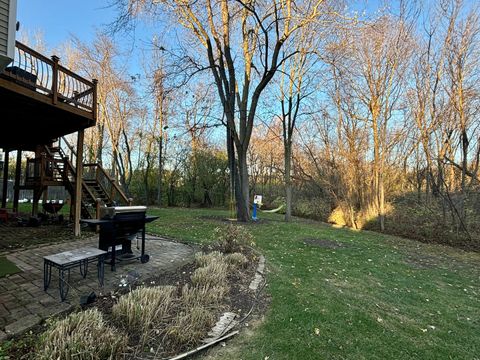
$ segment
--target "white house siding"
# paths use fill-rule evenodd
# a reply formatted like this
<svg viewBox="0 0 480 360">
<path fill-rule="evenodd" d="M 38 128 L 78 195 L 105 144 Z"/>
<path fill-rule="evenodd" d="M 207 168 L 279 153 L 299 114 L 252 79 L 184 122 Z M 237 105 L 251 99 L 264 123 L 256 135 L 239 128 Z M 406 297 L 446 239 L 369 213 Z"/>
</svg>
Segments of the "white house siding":
<svg viewBox="0 0 480 360">
<path fill-rule="evenodd" d="M 0 72 L 10 63 L 14 56 L 15 45 L 16 25 L 16 14 L 17 0 L 0 0 Z"/>
<path fill-rule="evenodd" d="M 0 54 L 6 56 L 7 56 L 8 40 L 9 18 L 9 4 L 10 0 L 0 0 Z"/>
</svg>

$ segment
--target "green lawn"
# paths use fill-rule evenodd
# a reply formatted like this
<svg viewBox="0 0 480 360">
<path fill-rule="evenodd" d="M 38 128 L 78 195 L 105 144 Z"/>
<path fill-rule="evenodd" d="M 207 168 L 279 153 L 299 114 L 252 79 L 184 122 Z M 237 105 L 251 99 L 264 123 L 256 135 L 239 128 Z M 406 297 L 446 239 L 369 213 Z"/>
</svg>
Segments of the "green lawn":
<svg viewBox="0 0 480 360">
<path fill-rule="evenodd" d="M 32 211 L 32 206 L 34 206 L 30 203 L 19 203 L 18 206 L 18 212 L 24 215 L 30 215 Z M 64 204 L 64 206 L 60 209 L 59 214 L 67 215 L 68 216 L 70 212 L 70 205 L 68 204 Z M 12 208 L 13 210 L 13 204 L 14 203 L 10 202 L 6 204 L 6 208 L 11 210 Z M 39 212 L 43 212 L 42 204 L 39 204 L 38 209 Z"/>
<path fill-rule="evenodd" d="M 4 276 L 13 274 L 17 273 L 21 271 L 16 265 L 4 257 L 0 257 L 0 278 L 4 277 Z"/>
<path fill-rule="evenodd" d="M 258 250 L 266 256 L 269 272 L 267 289 L 272 299 L 265 321 L 256 329 L 253 336 L 242 335 L 233 342 L 238 346 L 229 346 L 219 351 L 228 352 L 231 347 L 235 352 L 222 356 L 237 359 L 464 359 L 480 359 L 480 255 L 445 247 L 424 244 L 400 238 L 369 232 L 356 232 L 345 229 L 336 229 L 323 224 L 299 220 L 286 224 L 280 215 L 259 213 L 264 222 L 247 225 L 255 237 Z M 188 242 L 207 243 L 213 240 L 213 229 L 224 224 L 220 218 L 228 216 L 228 212 L 220 210 L 152 209 L 151 213 L 161 217 L 147 227 L 149 231 Z M 304 239 L 318 239 L 329 245 L 332 240 L 343 246 L 335 249 L 305 244 Z"/>
</svg>

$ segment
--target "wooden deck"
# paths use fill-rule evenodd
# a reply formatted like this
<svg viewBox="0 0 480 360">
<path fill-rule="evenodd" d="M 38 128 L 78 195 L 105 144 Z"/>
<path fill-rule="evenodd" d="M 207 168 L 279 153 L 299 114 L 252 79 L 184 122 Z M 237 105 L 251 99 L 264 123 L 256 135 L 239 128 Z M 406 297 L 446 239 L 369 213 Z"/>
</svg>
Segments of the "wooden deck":
<svg viewBox="0 0 480 360">
<path fill-rule="evenodd" d="M 94 125 L 96 121 L 97 85 L 95 80 L 91 81 L 85 79 L 59 64 L 59 59 L 55 56 L 49 58 L 18 42 L 16 42 L 15 59 L 0 75 L 0 110 L 3 128 L 0 132 L 0 148 L 30 150 L 37 145 L 49 143 L 53 139 Z"/>
</svg>

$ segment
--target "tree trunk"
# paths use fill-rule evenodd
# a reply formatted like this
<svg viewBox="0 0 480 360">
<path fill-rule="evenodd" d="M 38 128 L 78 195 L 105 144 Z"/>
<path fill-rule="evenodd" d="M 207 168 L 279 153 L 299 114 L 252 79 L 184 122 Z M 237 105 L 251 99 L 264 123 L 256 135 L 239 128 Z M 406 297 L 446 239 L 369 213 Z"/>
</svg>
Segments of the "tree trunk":
<svg viewBox="0 0 480 360">
<path fill-rule="evenodd" d="M 237 199 L 237 221 L 245 222 L 249 221 L 250 217 L 250 213 L 249 192 L 249 183 L 247 163 L 247 149 L 240 148 L 239 150 L 237 147 L 238 159 L 238 169 L 239 183 L 237 187 L 239 191 L 236 197 Z"/>
<path fill-rule="evenodd" d="M 159 141 L 159 151 L 158 162 L 158 166 L 157 193 L 157 206 L 161 207 L 162 193 L 162 188 L 163 168 L 163 136 L 160 136 Z"/>
<path fill-rule="evenodd" d="M 103 159 L 103 152 L 104 132 L 104 124 L 102 123 L 97 126 L 98 134 L 97 148 L 96 155 L 96 162 L 102 166 L 103 162 L 102 157 Z"/>
<path fill-rule="evenodd" d="M 468 152 L 469 142 L 467 133 L 464 128 L 462 131 L 462 164 L 461 181 L 460 204 L 459 209 L 459 213 L 460 219 L 463 224 L 466 224 L 466 214 L 465 205 L 467 197 L 466 180 L 466 173 L 468 165 Z"/>
<path fill-rule="evenodd" d="M 146 205 L 150 205 L 150 200 L 149 179 L 149 175 L 151 166 L 150 153 L 147 153 L 146 158 L 146 165 L 145 170 L 144 181 L 145 199 Z"/>
<path fill-rule="evenodd" d="M 381 198 L 381 184 L 383 184 L 383 179 L 381 179 L 381 167 L 380 160 L 381 162 L 379 132 L 378 125 L 378 121 L 373 111 L 372 112 L 373 116 L 372 125 L 373 136 L 374 146 L 374 161 L 373 168 L 374 176 L 373 193 L 375 208 L 378 218 L 380 226 L 381 231 L 383 231 L 384 222 L 382 209 L 383 210 Z"/>
<path fill-rule="evenodd" d="M 230 178 L 230 186 L 229 207 L 231 212 L 230 216 L 233 217 L 234 215 L 236 200 L 236 195 L 238 191 L 236 191 L 236 181 L 237 173 L 235 159 L 234 141 L 233 136 L 228 125 L 227 125 L 226 129 L 227 149 L 228 165 Z"/>
<path fill-rule="evenodd" d="M 383 172 L 383 168 L 381 172 L 379 175 L 379 212 L 380 230 L 383 232 L 385 229 L 385 198 L 384 185 Z"/>
<path fill-rule="evenodd" d="M 291 220 L 292 200 L 292 194 L 291 171 L 291 151 L 292 153 L 291 145 L 288 141 L 284 141 L 284 152 L 285 156 L 284 160 L 285 164 L 285 177 L 284 175 L 285 187 L 286 205 L 285 220 L 287 222 Z"/>
</svg>

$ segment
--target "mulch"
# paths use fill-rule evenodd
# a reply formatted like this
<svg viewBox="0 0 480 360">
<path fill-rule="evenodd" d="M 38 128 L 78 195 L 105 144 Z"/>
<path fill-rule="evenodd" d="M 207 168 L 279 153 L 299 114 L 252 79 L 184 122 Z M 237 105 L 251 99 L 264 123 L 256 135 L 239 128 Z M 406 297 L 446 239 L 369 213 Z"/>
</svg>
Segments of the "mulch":
<svg viewBox="0 0 480 360">
<path fill-rule="evenodd" d="M 50 244 L 54 243 L 78 240 L 79 238 L 74 236 L 73 226 L 70 222 L 48 223 L 44 222 L 37 226 L 24 226 L 20 225 L 15 221 L 10 221 L 7 223 L 0 223 L 0 252 L 6 252 L 14 250 L 30 248 L 35 247 L 41 244 Z M 87 238 L 92 236 L 93 232 L 83 229 L 80 238 Z"/>
</svg>

